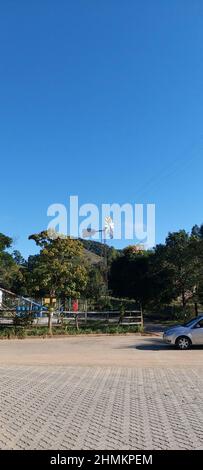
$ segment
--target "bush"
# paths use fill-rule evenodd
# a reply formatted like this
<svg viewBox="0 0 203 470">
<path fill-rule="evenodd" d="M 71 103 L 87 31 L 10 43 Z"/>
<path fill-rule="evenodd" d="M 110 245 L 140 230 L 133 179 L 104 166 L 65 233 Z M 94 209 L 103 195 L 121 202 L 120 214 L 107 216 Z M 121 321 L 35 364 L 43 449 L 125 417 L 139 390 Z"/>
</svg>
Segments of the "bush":
<svg viewBox="0 0 203 470">
<path fill-rule="evenodd" d="M 17 328 L 15 333 L 18 339 L 24 339 L 27 335 L 26 330 L 22 328 L 19 328 L 18 330 Z"/>
<path fill-rule="evenodd" d="M 63 327 L 53 327 L 53 335 L 69 335 L 92 334 L 118 334 L 135 333 L 141 330 L 139 326 L 135 325 L 115 325 L 99 324 L 99 322 L 91 323 L 91 325 L 85 325 L 81 327 L 77 330 L 75 326 L 68 325 Z M 28 336 L 31 337 L 35 336 L 44 337 L 48 337 L 49 333 L 48 327 L 44 326 L 34 327 L 27 329 L 19 326 L 14 328 L 5 328 L 0 331 L 0 338 L 14 338 L 23 339 Z"/>
<path fill-rule="evenodd" d="M 44 326 L 40 326 L 42 327 L 34 327 L 28 330 L 27 331 L 27 335 L 30 336 L 44 336 L 48 335 L 48 327 Z"/>
<path fill-rule="evenodd" d="M 15 336 L 15 332 L 13 328 L 4 328 L 0 330 L 0 338 L 2 339 L 6 338 L 9 339 L 14 336 Z"/>
<path fill-rule="evenodd" d="M 26 313 L 22 314 L 20 316 L 16 315 L 14 316 L 13 322 L 14 326 L 18 326 L 27 327 L 32 325 L 34 318 L 34 314 Z"/>
</svg>

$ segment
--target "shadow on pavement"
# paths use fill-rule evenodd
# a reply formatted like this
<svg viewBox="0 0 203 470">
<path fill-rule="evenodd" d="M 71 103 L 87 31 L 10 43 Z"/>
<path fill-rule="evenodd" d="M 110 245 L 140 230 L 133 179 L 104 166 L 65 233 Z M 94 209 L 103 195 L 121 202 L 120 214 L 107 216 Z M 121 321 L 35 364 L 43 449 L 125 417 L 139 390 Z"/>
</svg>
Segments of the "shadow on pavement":
<svg viewBox="0 0 203 470">
<path fill-rule="evenodd" d="M 147 340 L 146 342 L 144 341 L 137 344 L 126 346 L 126 348 L 130 348 L 145 351 L 153 351 L 172 350 L 170 351 L 179 350 L 173 345 L 169 345 L 164 343 L 161 339 L 152 338 Z M 193 347 L 189 350 L 203 350 L 203 345 L 197 345 L 195 346 L 191 346 Z M 182 352 L 184 351 L 179 351 Z"/>
<path fill-rule="evenodd" d="M 147 340 L 142 342 L 142 340 L 141 339 L 140 343 L 134 345 L 134 349 L 143 350 L 154 350 L 152 351 L 167 350 L 174 349 L 174 347 L 167 344 L 163 342 L 161 338 L 147 338 Z"/>
<path fill-rule="evenodd" d="M 175 346 L 172 346 L 165 343 L 160 340 L 156 339 L 151 339 L 144 343 L 144 342 L 141 344 L 135 345 L 134 348 L 140 350 L 151 350 L 155 351 L 166 350 L 172 350 L 176 349 Z"/>
<path fill-rule="evenodd" d="M 142 339 L 140 339 L 139 343 L 137 343 L 130 345 L 120 346 L 115 349 L 129 349 L 148 350 L 170 350 L 176 348 L 174 347 L 166 344 L 159 338 L 147 338 L 146 336 L 142 343 Z"/>
</svg>

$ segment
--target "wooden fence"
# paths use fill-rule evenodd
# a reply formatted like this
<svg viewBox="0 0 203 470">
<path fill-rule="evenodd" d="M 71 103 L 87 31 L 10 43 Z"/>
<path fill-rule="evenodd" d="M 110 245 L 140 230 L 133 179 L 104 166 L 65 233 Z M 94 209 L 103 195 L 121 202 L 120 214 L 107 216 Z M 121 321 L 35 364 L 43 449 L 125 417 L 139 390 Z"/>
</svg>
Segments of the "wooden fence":
<svg viewBox="0 0 203 470">
<path fill-rule="evenodd" d="M 142 311 L 138 310 L 128 310 L 130 311 L 125 311 L 125 315 L 121 315 L 120 311 L 115 311 L 89 312 L 91 311 L 83 312 L 77 312 L 78 321 L 81 325 L 83 324 L 87 325 L 91 323 L 97 322 L 102 324 L 111 325 L 119 324 L 122 325 L 138 325 L 143 326 L 143 318 Z M 74 312 L 66 311 L 68 312 L 63 312 L 64 320 L 71 324 L 75 321 L 75 316 Z"/>
<path fill-rule="evenodd" d="M 96 311 L 79 312 L 76 314 L 72 311 L 63 312 L 62 314 L 54 313 L 52 321 L 53 325 L 58 326 L 62 324 L 71 325 L 75 325 L 75 316 L 77 315 L 79 325 L 84 326 L 97 325 L 134 325 L 143 326 L 143 320 L 142 311 L 138 310 L 130 310 L 121 315 L 120 311 L 104 311 L 100 312 Z M 3 315 L 2 317 L 0 314 L 0 327 L 11 326 L 15 323 L 14 322 L 15 314 L 11 316 Z M 44 312 L 43 317 L 35 317 L 33 320 L 33 326 L 43 326 L 47 325 L 48 321 L 47 315 Z"/>
</svg>

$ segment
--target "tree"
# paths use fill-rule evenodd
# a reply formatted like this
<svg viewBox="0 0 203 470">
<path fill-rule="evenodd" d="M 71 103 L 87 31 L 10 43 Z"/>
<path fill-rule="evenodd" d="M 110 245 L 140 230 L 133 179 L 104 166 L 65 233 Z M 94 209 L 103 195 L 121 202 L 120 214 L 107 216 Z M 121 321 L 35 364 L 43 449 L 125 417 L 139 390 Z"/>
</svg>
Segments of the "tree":
<svg viewBox="0 0 203 470">
<path fill-rule="evenodd" d="M 181 230 L 178 232 L 170 233 L 166 239 L 165 245 L 156 245 L 155 252 L 156 263 L 158 266 L 158 270 L 160 273 L 165 270 L 167 274 L 170 289 L 171 299 L 175 299 L 180 296 L 182 300 L 183 311 L 185 310 L 188 299 L 193 297 L 196 288 L 199 281 L 199 278 L 201 266 L 197 250 L 197 241 L 194 235 L 189 235 L 185 230 Z"/>
<path fill-rule="evenodd" d="M 12 257 L 18 270 L 18 275 L 13 278 L 12 283 L 12 291 L 19 295 L 21 295 L 25 296 L 29 294 L 28 285 L 28 262 L 26 261 L 18 250 L 14 250 L 12 254 Z"/>
<path fill-rule="evenodd" d="M 104 276 L 104 270 L 102 265 L 93 265 L 89 267 L 88 272 L 88 277 L 87 284 L 85 290 L 85 296 L 87 299 L 91 299 L 95 301 L 98 301 L 106 292 L 106 286 Z"/>
<path fill-rule="evenodd" d="M 203 225 L 202 223 L 199 227 L 198 225 L 193 226 L 191 233 L 191 235 L 192 235 L 199 239 L 203 239 Z"/>
<path fill-rule="evenodd" d="M 23 257 L 20 252 L 21 251 L 15 250 L 14 250 L 12 254 L 14 260 L 17 265 L 22 266 L 26 266 L 27 264 L 26 260 Z"/>
<path fill-rule="evenodd" d="M 112 292 L 115 296 L 137 300 L 144 306 L 151 298 L 153 294 L 153 285 L 150 276 L 150 264 L 153 253 L 149 251 L 138 251 L 133 248 L 135 247 L 128 247 L 123 250 L 122 255 L 116 258 L 111 265 L 109 285 Z"/>
<path fill-rule="evenodd" d="M 119 297 L 123 297 L 132 298 L 141 302 L 143 306 L 156 304 L 156 306 L 171 302 L 181 296 L 183 309 L 185 310 L 188 299 L 193 299 L 197 312 L 197 298 L 202 298 L 203 286 L 203 272 L 202 268 L 203 254 L 203 239 L 198 234 L 188 234 L 183 230 L 178 232 L 169 233 L 165 243 L 157 245 L 153 251 L 138 251 L 136 247 L 131 246 L 124 249 L 122 255 L 112 263 L 110 274 L 110 286 L 114 294 Z"/>
<path fill-rule="evenodd" d="M 28 238 L 35 241 L 37 245 L 41 248 L 40 253 L 35 258 L 34 264 L 31 276 L 32 278 L 31 283 L 34 291 L 39 293 L 42 288 L 50 298 L 49 321 L 48 325 L 50 335 L 52 332 L 52 322 L 53 300 L 56 296 L 60 298 L 65 296 L 75 298 L 79 298 L 84 291 L 87 283 L 87 270 L 83 254 L 83 245 L 77 240 L 66 237 L 61 238 L 60 236 L 54 237 L 47 231 L 43 231 L 38 234 L 33 234 Z"/>
<path fill-rule="evenodd" d="M 22 277 L 21 276 L 20 271 L 18 266 L 13 258 L 12 254 L 6 251 L 6 250 L 11 248 L 13 240 L 9 237 L 1 233 L 0 234 L 0 283 L 1 287 L 8 289 L 12 289 L 13 284 L 18 280 Z"/>
<path fill-rule="evenodd" d="M 12 238 L 9 237 L 1 233 L 0 234 L 0 253 L 4 252 L 7 249 L 11 247 L 13 242 Z"/>
<path fill-rule="evenodd" d="M 196 285 L 194 297 L 195 303 L 195 307 L 196 315 L 198 315 L 198 302 L 203 305 L 203 224 L 199 226 L 195 225 L 192 229 L 191 233 L 193 241 L 193 253 L 195 254 L 199 261 L 199 266 L 200 264 L 198 279 Z"/>
</svg>

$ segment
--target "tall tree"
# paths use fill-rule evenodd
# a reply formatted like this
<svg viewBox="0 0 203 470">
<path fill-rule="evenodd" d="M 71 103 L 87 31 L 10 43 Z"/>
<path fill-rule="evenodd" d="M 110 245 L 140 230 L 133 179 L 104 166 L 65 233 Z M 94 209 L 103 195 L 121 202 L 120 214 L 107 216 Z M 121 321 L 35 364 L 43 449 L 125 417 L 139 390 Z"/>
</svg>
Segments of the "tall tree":
<svg viewBox="0 0 203 470">
<path fill-rule="evenodd" d="M 35 259 L 31 276 L 32 278 L 32 287 L 36 293 L 43 289 L 49 295 L 50 299 L 49 324 L 49 333 L 52 334 L 52 322 L 53 300 L 56 296 L 61 297 L 65 296 L 75 298 L 79 298 L 84 291 L 87 283 L 87 270 L 83 254 L 83 245 L 77 240 L 66 237 L 61 238 L 60 236 L 53 237 L 49 232 L 45 231 L 33 235 L 28 238 L 35 241 L 37 245 L 41 248 L 39 255 Z"/>
<path fill-rule="evenodd" d="M 115 296 L 138 300 L 143 306 L 149 301 L 152 296 L 153 285 L 150 279 L 150 266 L 152 253 L 149 251 L 137 251 L 133 246 L 124 249 L 122 255 L 118 257 L 113 261 L 110 272 L 110 277 L 109 286 Z"/>
<path fill-rule="evenodd" d="M 11 248 L 13 240 L 9 237 L 1 233 L 0 234 L 0 283 L 1 287 L 8 289 L 12 288 L 14 282 L 21 277 L 19 268 L 14 259 L 13 258 L 12 254 L 7 251 L 7 250 Z"/>
<path fill-rule="evenodd" d="M 85 296 L 88 300 L 89 299 L 96 301 L 99 301 L 100 298 L 106 294 L 106 287 L 103 270 L 103 266 L 101 265 L 94 265 L 89 267 L 88 274 L 88 279 L 87 284 L 85 290 Z"/>
<path fill-rule="evenodd" d="M 165 245 L 157 245 L 155 250 L 156 260 L 157 260 L 160 272 L 165 269 L 168 273 L 169 284 L 171 291 L 171 297 L 175 299 L 180 296 L 182 300 L 183 311 L 185 310 L 187 302 L 194 295 L 199 279 L 201 267 L 200 259 L 199 258 L 196 247 L 196 239 L 194 235 L 189 235 L 185 230 L 181 230 L 178 232 L 170 233 L 166 239 Z"/>
<path fill-rule="evenodd" d="M 199 239 L 203 239 L 203 225 L 202 223 L 199 227 L 198 225 L 193 226 L 191 233 L 191 235 L 192 235 L 198 238 Z"/>
</svg>

